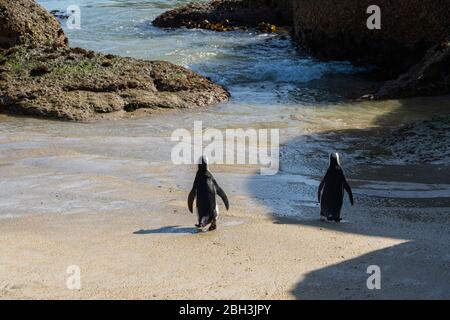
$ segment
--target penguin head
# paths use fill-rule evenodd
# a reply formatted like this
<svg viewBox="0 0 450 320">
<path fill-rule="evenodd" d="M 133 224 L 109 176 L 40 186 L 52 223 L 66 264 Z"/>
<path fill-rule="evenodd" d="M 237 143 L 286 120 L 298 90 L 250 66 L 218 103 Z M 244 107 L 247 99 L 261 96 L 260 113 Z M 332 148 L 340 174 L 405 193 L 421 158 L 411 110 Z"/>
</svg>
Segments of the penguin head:
<svg viewBox="0 0 450 320">
<path fill-rule="evenodd" d="M 198 169 L 200 171 L 207 171 L 208 159 L 206 156 L 202 156 L 199 160 Z"/>
<path fill-rule="evenodd" d="M 330 167 L 333 166 L 339 166 L 340 164 L 339 158 L 339 154 L 337 153 L 331 153 L 330 156 Z"/>
</svg>

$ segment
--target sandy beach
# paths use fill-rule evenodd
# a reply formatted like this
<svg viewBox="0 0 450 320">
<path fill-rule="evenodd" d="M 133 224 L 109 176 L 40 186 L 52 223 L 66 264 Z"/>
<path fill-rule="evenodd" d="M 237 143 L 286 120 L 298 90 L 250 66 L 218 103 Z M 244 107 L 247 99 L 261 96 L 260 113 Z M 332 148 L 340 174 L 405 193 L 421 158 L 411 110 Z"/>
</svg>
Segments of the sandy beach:
<svg viewBox="0 0 450 320">
<path fill-rule="evenodd" d="M 386 4 L 382 30 L 364 30 L 367 11 L 362 2 L 346 1 L 341 15 L 336 1 L 293 1 L 251 1 L 251 6 L 236 1 L 188 6 L 201 25 L 183 17 L 185 10 L 175 8 L 190 1 L 138 1 L 78 0 L 74 8 L 72 0 L 38 0 L 45 10 L 30 0 L 0 0 L 0 231 L 0 299 L 450 299 L 450 154 L 449 63 L 448 18 L 445 1 L 417 1 L 407 6 Z M 228 212 L 221 201 L 217 231 L 197 232 L 197 218 L 188 211 L 187 200 L 197 169 L 194 164 L 213 140 L 217 143 L 217 162 L 209 167 L 231 203 Z M 345 195 L 341 223 L 320 222 L 317 189 L 329 165 L 330 153 L 338 153 L 356 202 L 352 207 Z M 196 154 L 180 165 L 180 148 Z M 271 176 L 262 174 L 269 149 Z M 222 13 L 244 17 L 240 25 L 225 17 Z M 227 136 L 222 134 L 232 128 L 244 134 Z M 83 17 L 76 28 L 66 22 Z M 203 136 L 209 128 L 218 135 Z M 157 26 L 163 26 L 186 27 L 167 30 Z"/>
<path fill-rule="evenodd" d="M 448 230 L 448 211 L 436 209 L 432 218 L 438 222 L 407 220 L 368 211 L 358 205 L 345 212 L 345 221 L 339 225 L 320 222 L 317 218 L 289 219 L 271 217 L 267 209 L 243 196 L 231 196 L 232 209 L 223 215 L 215 232 L 197 233 L 193 226 L 194 216 L 188 213 L 184 199 L 186 194 L 183 190 L 160 188 L 148 185 L 126 195 L 131 200 L 151 196 L 148 209 L 129 211 L 117 210 L 107 213 L 90 212 L 61 215 L 40 214 L 15 218 L 3 218 L 0 224 L 0 295 L 2 299 L 252 299 L 391 299 L 433 299 L 450 298 L 450 237 Z M 381 290 L 369 290 L 366 285 L 368 265 L 378 265 L 381 269 Z M 81 274 L 81 290 L 67 289 L 67 268 L 72 265 L 80 266 Z M 317 208 L 310 208 L 312 216 Z"/>
<path fill-rule="evenodd" d="M 212 165 L 211 171 L 228 195 L 231 206 L 229 211 L 220 203 L 221 215 L 216 232 L 196 233 L 196 217 L 188 212 L 186 200 L 195 175 L 196 165 L 175 165 L 170 162 L 170 151 L 174 144 L 169 139 L 171 128 L 188 124 L 201 117 L 211 122 L 224 121 L 235 116 L 223 112 L 225 106 L 207 114 L 202 111 L 160 115 L 142 119 L 86 124 L 66 123 L 2 116 L 3 129 L 0 142 L 0 299 L 329 299 L 450 299 L 450 238 L 448 164 L 367 165 L 344 152 L 342 161 L 355 197 L 355 206 L 351 207 L 345 198 L 342 224 L 320 222 L 316 197 L 317 187 L 327 164 L 327 152 L 332 142 L 329 133 L 308 135 L 282 142 L 282 158 L 280 170 L 275 176 L 262 176 L 256 167 L 237 165 Z M 381 290 L 367 289 L 368 269 L 373 264 L 381 269 Z M 81 289 L 72 290 L 67 287 L 69 266 L 79 266 Z M 334 146 L 345 151 L 347 143 L 341 141 Z"/>
</svg>

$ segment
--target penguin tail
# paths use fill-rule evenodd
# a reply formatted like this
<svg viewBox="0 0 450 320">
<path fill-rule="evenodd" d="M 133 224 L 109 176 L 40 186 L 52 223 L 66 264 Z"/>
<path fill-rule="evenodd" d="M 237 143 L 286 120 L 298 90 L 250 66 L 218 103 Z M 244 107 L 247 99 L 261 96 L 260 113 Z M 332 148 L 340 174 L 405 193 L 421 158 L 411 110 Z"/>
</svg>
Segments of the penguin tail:
<svg viewBox="0 0 450 320">
<path fill-rule="evenodd" d="M 213 219 L 212 218 L 208 216 L 209 217 L 204 217 L 202 218 L 200 223 L 202 226 L 203 227 L 204 227 L 211 223 Z"/>
<path fill-rule="evenodd" d="M 213 217 L 207 216 L 205 216 L 200 218 L 198 224 L 194 225 L 198 228 L 203 228 L 210 224 L 213 220 Z"/>
</svg>

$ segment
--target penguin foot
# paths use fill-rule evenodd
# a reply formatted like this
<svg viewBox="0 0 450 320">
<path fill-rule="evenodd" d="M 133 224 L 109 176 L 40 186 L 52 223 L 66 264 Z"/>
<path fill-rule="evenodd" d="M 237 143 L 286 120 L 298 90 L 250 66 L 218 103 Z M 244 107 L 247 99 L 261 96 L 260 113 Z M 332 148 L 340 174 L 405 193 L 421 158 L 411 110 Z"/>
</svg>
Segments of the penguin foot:
<svg viewBox="0 0 450 320">
<path fill-rule="evenodd" d="M 211 223 L 211 224 L 208 230 L 211 231 L 215 230 L 217 227 L 215 220 Z"/>
</svg>

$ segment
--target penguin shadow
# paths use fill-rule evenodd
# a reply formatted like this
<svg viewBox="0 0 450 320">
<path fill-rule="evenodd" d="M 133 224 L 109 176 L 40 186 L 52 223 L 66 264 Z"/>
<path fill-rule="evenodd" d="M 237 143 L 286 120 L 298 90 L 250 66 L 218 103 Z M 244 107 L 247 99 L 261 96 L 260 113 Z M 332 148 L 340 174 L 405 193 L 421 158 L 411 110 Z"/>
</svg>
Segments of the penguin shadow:
<svg viewBox="0 0 450 320">
<path fill-rule="evenodd" d="M 337 262 L 304 274 L 291 290 L 291 294 L 298 299 L 450 299 L 450 257 L 449 253 L 450 233 L 450 215 L 444 213 L 450 206 L 450 198 L 394 198 L 358 193 L 357 181 L 352 181 L 360 172 L 376 180 L 384 179 L 386 166 L 370 166 L 369 161 L 351 161 L 356 155 L 345 143 L 335 142 L 343 137 L 362 137 L 369 139 L 379 133 L 380 127 L 371 129 L 353 129 L 323 132 L 319 134 L 300 136 L 281 146 L 280 171 L 276 176 L 266 178 L 256 175 L 250 178 L 247 187 L 254 198 L 263 199 L 262 204 L 273 212 L 273 222 L 277 224 L 286 224 L 312 227 L 320 234 L 324 229 L 338 232 L 336 239 L 328 245 L 336 248 L 336 253 L 341 259 Z M 338 152 L 343 155 L 342 166 L 355 195 L 355 206 L 349 207 L 347 194 L 342 211 L 343 223 L 323 222 L 319 220 L 319 208 L 308 205 L 311 201 L 317 201 L 317 187 L 327 168 L 329 152 Z M 339 238 L 339 233 L 361 235 L 361 243 L 376 244 L 378 238 L 398 239 L 400 243 L 357 256 L 346 251 L 338 252 L 346 244 Z M 403 117 L 408 118 L 410 102 L 401 100 L 402 106 L 395 110 L 376 119 L 375 123 L 379 126 L 393 123 Z M 402 173 L 397 172 L 395 178 L 399 177 L 407 182 L 421 182 L 424 176 L 418 176 L 412 167 L 406 167 Z M 371 266 L 380 267 L 381 289 L 368 287 Z M 423 169 L 442 172 L 439 180 L 450 181 L 450 171 L 439 171 L 432 164 Z M 296 218 L 279 217 L 288 206 L 299 212 Z M 318 250 L 317 257 L 322 254 Z"/>
<path fill-rule="evenodd" d="M 133 232 L 133 234 L 141 235 L 156 234 L 196 234 L 198 233 L 198 229 L 193 227 L 184 227 L 177 225 L 173 225 L 175 226 L 167 226 L 153 229 L 149 229 L 145 230 L 143 229 Z"/>
</svg>

